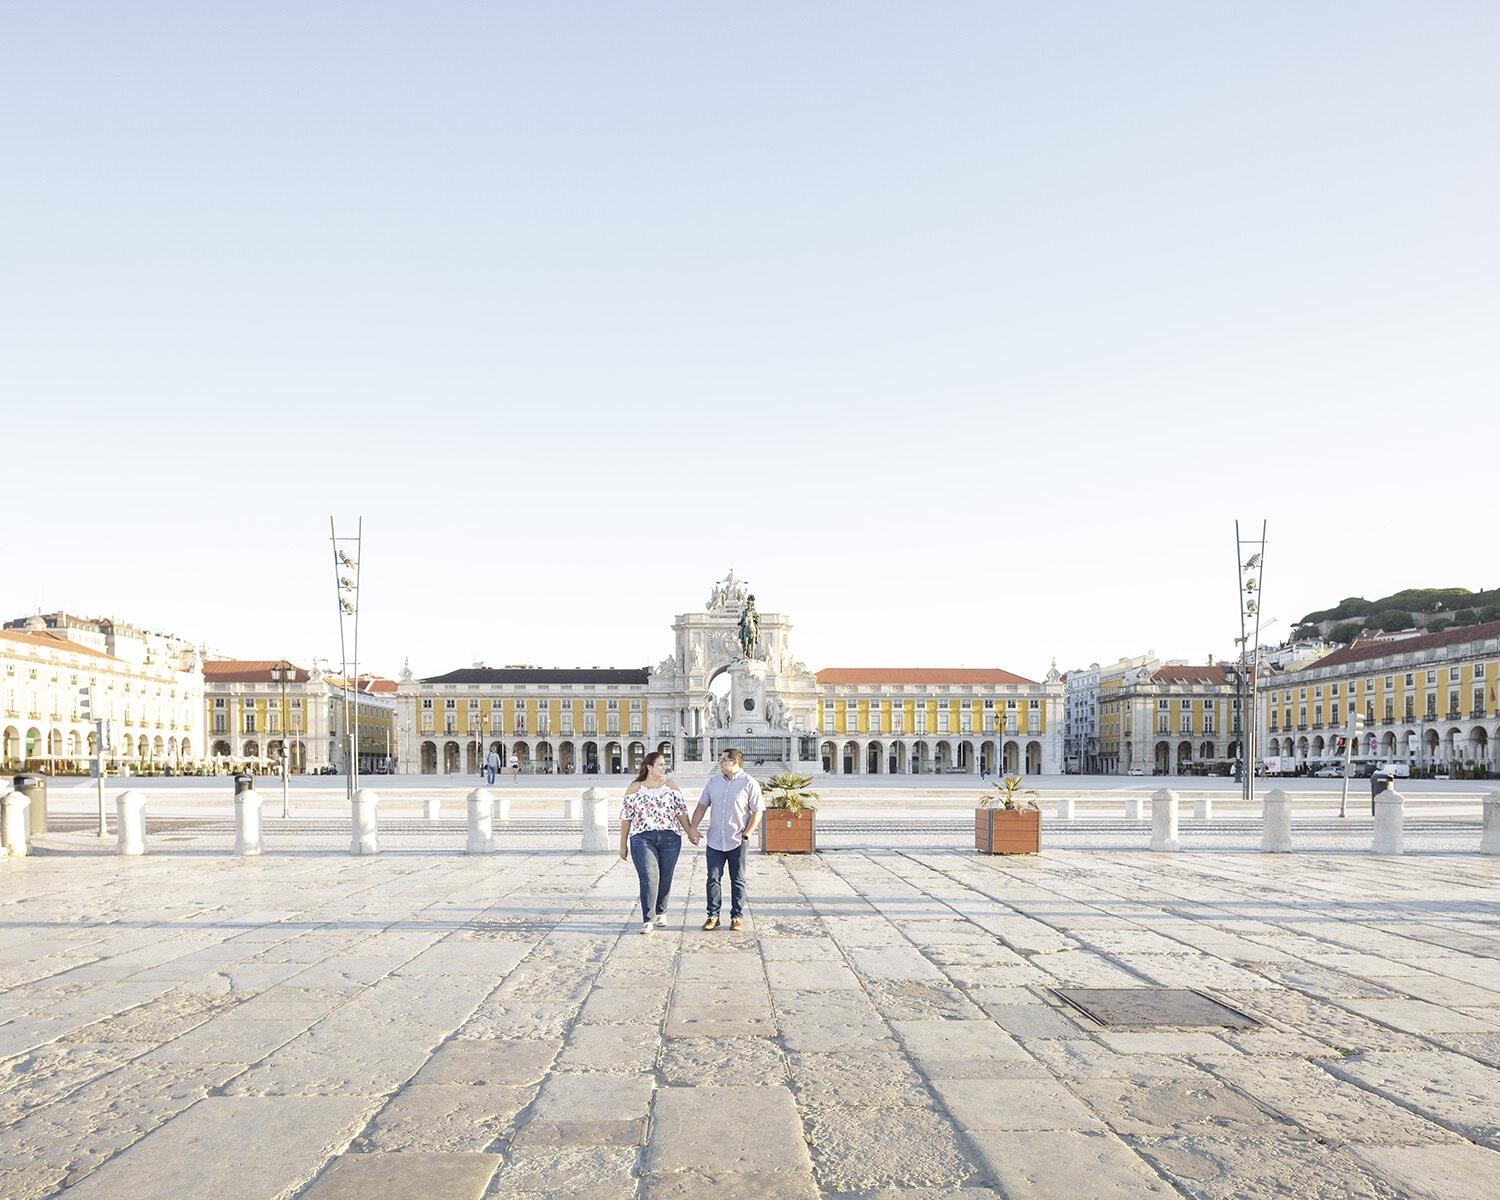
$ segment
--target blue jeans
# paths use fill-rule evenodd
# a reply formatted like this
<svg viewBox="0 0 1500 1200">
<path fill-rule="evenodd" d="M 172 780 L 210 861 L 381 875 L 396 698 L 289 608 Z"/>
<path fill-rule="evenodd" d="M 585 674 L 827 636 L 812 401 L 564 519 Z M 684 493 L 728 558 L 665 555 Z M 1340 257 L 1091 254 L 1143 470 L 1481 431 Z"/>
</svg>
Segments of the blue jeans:
<svg viewBox="0 0 1500 1200">
<path fill-rule="evenodd" d="M 496 768 L 489 766 L 486 769 L 487 784 L 492 786 L 495 782 L 496 778 Z"/>
<path fill-rule="evenodd" d="M 675 865 L 681 849 L 681 835 L 667 830 L 653 830 L 630 834 L 629 841 L 630 856 L 638 873 L 643 920 L 648 922 L 665 911 L 671 887 Z"/>
<path fill-rule="evenodd" d="M 728 866 L 731 888 L 731 919 L 742 917 L 746 905 L 748 885 L 746 865 L 748 842 L 742 841 L 738 848 L 728 851 L 717 850 L 711 846 L 706 847 L 707 893 L 707 915 L 714 918 L 719 915 L 722 900 L 721 879 L 724 868 Z"/>
</svg>

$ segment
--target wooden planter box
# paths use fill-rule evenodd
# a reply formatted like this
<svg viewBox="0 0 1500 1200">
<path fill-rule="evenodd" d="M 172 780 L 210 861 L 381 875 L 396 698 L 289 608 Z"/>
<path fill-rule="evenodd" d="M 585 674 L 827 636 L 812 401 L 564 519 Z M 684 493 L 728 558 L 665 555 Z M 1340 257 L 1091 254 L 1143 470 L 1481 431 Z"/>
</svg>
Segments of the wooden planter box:
<svg viewBox="0 0 1500 1200">
<path fill-rule="evenodd" d="M 975 849 L 981 853 L 1001 854 L 1040 853 L 1040 812 L 1035 810 L 992 809 L 975 809 Z"/>
<path fill-rule="evenodd" d="M 764 811 L 760 827 L 761 836 L 760 850 L 767 853 L 798 853 L 813 852 L 816 848 L 815 825 L 816 812 L 812 808 L 795 811 L 771 808 Z"/>
</svg>

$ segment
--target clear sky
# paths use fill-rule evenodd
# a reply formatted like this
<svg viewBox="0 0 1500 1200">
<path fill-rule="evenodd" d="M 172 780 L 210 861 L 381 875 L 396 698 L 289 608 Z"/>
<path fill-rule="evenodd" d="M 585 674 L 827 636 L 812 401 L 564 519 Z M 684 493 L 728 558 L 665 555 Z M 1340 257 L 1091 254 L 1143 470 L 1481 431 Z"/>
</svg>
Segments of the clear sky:
<svg viewBox="0 0 1500 1200">
<path fill-rule="evenodd" d="M 0 354 L 4 616 L 62 607 L 191 637 L 242 658 L 338 656 L 327 517 L 365 521 L 361 663 L 433 674 L 474 662 L 638 666 L 666 656 L 673 614 L 697 608 L 732 565 L 768 611 L 788 614 L 807 665 L 995 665 L 1030 676 L 1147 651 L 1195 660 L 1232 653 L 1238 627 L 1232 522 L 1270 522 L 1264 609 L 1282 635 L 1305 611 L 1405 587 L 1500 585 L 1494 526 L 1500 331 L 1499 5 L 1479 2 L 985 3 L 101 3 L 11 0 L 0 9 Z"/>
</svg>

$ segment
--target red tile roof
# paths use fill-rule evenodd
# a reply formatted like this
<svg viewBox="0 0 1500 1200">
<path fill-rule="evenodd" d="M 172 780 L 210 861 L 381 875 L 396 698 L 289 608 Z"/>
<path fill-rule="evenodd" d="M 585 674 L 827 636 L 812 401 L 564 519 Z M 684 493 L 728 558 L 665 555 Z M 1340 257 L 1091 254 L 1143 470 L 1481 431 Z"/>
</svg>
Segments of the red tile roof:
<svg viewBox="0 0 1500 1200">
<path fill-rule="evenodd" d="M 1465 627 L 1453 627 L 1436 633 L 1396 640 L 1359 640 L 1319 659 L 1309 665 L 1319 669 L 1373 660 L 1390 656 L 1490 639 L 1500 637 L 1500 621 Z"/>
<path fill-rule="evenodd" d="M 113 662 L 123 661 L 113 656 L 70 639 L 52 630 L 0 629 L 0 638 L 37 647 L 58 650 L 100 658 Z"/>
<path fill-rule="evenodd" d="M 203 665 L 205 681 L 211 683 L 221 682 L 225 683 L 240 682 L 270 683 L 279 681 L 272 678 L 272 667 L 293 666 L 295 682 L 306 682 L 309 678 L 308 672 L 284 660 L 206 660 Z"/>
<path fill-rule="evenodd" d="M 1154 672 L 1152 677 L 1157 683 L 1181 685 L 1200 685 L 1223 686 L 1233 682 L 1229 677 L 1227 667 L 1220 665 L 1204 665 L 1198 666 L 1188 665 L 1163 667 Z"/>
<path fill-rule="evenodd" d="M 826 668 L 815 673 L 818 683 L 826 685 L 868 686 L 906 684 L 978 684 L 1035 685 L 1038 681 L 1028 679 L 1007 671 L 994 669 L 942 668 Z"/>
</svg>

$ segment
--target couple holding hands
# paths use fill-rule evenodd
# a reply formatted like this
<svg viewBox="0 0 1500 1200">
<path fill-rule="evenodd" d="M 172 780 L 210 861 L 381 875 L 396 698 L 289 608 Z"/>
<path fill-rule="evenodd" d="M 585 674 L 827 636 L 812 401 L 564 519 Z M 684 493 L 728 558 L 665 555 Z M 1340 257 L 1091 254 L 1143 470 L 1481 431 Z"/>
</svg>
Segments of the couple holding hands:
<svg viewBox="0 0 1500 1200">
<path fill-rule="evenodd" d="M 658 751 L 647 755 L 637 776 L 627 788 L 621 808 L 620 858 L 632 860 L 639 876 L 644 935 L 665 923 L 665 911 L 683 831 L 696 846 L 700 839 L 699 826 L 707 813 L 707 918 L 702 927 L 705 931 L 718 928 L 722 896 L 722 875 L 727 865 L 731 887 L 730 929 L 741 930 L 747 895 L 747 842 L 759 821 L 765 805 L 758 782 L 744 772 L 741 752 L 730 748 L 718 758 L 719 773 L 709 778 L 690 819 L 685 796 L 666 774 L 665 756 Z"/>
</svg>

